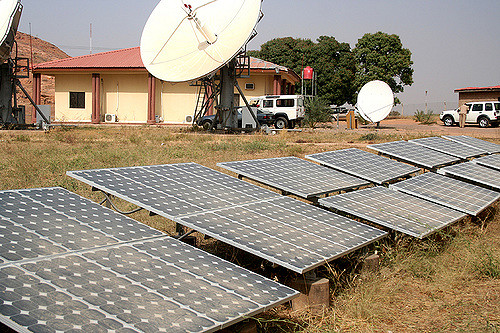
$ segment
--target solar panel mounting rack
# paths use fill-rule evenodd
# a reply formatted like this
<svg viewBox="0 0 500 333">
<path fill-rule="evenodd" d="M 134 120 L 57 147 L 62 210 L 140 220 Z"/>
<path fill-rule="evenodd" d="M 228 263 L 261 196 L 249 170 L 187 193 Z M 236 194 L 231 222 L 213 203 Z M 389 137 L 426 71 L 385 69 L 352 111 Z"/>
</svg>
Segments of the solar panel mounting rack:
<svg viewBox="0 0 500 333">
<path fill-rule="evenodd" d="M 105 192 L 135 204 L 149 211 L 264 259 L 302 274 L 384 237 L 388 234 L 372 227 L 293 199 L 194 163 L 67 172 L 69 175 Z"/>
<path fill-rule="evenodd" d="M 419 168 L 393 160 L 354 148 L 332 151 L 309 155 L 306 158 L 326 166 L 352 175 L 367 180 L 376 184 L 382 184 L 411 175 L 420 171 Z"/>
<path fill-rule="evenodd" d="M 384 187 L 375 187 L 329 197 L 319 200 L 319 204 L 325 207 L 341 211 L 366 220 L 420 239 L 424 238 L 433 233 L 457 221 L 466 216 L 465 214 L 437 204 L 391 189 Z"/>
<path fill-rule="evenodd" d="M 275 158 L 240 161 L 218 163 L 217 165 L 237 174 L 288 193 L 296 195 L 302 198 L 313 200 L 319 196 L 341 191 L 353 189 L 369 185 L 369 182 L 348 174 L 322 166 L 294 157 L 283 157 L 279 158 Z"/>
</svg>

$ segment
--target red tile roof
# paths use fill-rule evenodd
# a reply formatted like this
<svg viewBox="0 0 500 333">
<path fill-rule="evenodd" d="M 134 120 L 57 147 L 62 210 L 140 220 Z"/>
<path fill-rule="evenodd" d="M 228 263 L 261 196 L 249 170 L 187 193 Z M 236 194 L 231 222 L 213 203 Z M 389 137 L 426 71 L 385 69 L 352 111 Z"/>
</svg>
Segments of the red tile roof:
<svg viewBox="0 0 500 333">
<path fill-rule="evenodd" d="M 491 91 L 500 90 L 500 84 L 499 86 L 485 87 L 472 87 L 456 89 L 455 92 L 462 92 L 485 91 Z"/>
<path fill-rule="evenodd" d="M 133 70 L 146 71 L 145 67 L 141 59 L 139 47 L 131 48 L 94 54 L 58 60 L 39 64 L 34 67 L 34 72 L 86 71 L 101 70 Z M 250 62 L 251 70 L 270 71 L 275 71 L 288 73 L 299 80 L 299 76 L 295 73 L 287 68 L 276 64 L 259 59 L 251 57 Z"/>
</svg>

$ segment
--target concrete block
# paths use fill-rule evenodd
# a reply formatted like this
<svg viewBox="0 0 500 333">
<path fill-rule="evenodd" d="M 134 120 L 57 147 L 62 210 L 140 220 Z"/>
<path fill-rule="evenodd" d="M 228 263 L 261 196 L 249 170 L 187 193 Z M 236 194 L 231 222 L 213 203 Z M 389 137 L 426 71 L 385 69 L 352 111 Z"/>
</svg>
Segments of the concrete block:
<svg viewBox="0 0 500 333">
<path fill-rule="evenodd" d="M 361 274 L 365 274 L 369 273 L 378 272 L 380 264 L 380 257 L 378 254 L 374 254 L 364 259 L 363 264 L 362 262 Z"/>
<path fill-rule="evenodd" d="M 314 314 L 322 314 L 323 310 L 329 307 L 330 303 L 329 280 L 325 278 L 312 280 L 301 277 L 292 282 L 291 287 L 301 292 L 300 296 L 292 300 L 292 307 L 293 311 L 309 311 Z"/>
</svg>

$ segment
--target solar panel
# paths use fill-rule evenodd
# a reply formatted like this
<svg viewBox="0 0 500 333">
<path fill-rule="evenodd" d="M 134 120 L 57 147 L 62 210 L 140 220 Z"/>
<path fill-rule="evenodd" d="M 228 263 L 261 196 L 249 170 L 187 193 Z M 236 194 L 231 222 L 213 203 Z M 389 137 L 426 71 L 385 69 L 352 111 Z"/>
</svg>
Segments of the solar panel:
<svg viewBox="0 0 500 333">
<path fill-rule="evenodd" d="M 410 140 L 409 142 L 418 144 L 427 148 L 431 149 L 453 156 L 463 159 L 467 159 L 478 156 L 483 155 L 488 153 L 487 151 L 469 146 L 456 142 L 452 141 L 439 137 L 428 137 L 424 138 Z"/>
<path fill-rule="evenodd" d="M 386 158 L 355 148 L 325 152 L 306 156 L 305 157 L 321 164 L 332 168 L 361 178 L 377 184 L 381 184 L 403 177 L 407 176 L 420 171 L 420 169 L 415 167 Z"/>
<path fill-rule="evenodd" d="M 374 187 L 321 199 L 319 202 L 322 206 L 339 210 L 366 220 L 389 228 L 417 238 L 423 238 L 457 221 L 467 215 L 451 209 L 401 192 L 383 187 Z"/>
<path fill-rule="evenodd" d="M 412 143 L 404 141 L 398 141 L 394 142 L 390 142 L 366 146 L 369 148 L 400 160 L 406 162 L 428 169 L 433 169 L 445 165 L 460 161 L 460 159 Z"/>
<path fill-rule="evenodd" d="M 390 187 L 399 191 L 425 199 L 445 206 L 468 214 L 476 216 L 483 210 L 492 204 L 500 198 L 500 193 L 461 181 L 433 173 L 426 173 L 411 179 L 391 185 Z"/>
<path fill-rule="evenodd" d="M 383 237 L 387 234 L 379 230 L 323 210 L 248 183 L 194 163 L 101 170 L 67 172 L 71 176 L 77 178 L 90 185 L 207 235 L 299 273 L 303 273 Z"/>
<path fill-rule="evenodd" d="M 477 163 L 468 162 L 443 168 L 438 171 L 441 174 L 458 178 L 459 179 L 470 182 L 493 189 L 500 192 L 500 171 L 496 170 L 476 164 Z"/>
<path fill-rule="evenodd" d="M 60 188 L 0 192 L 0 321 L 18 332 L 99 332 L 103 331 L 126 332 L 213 332 L 289 300 L 299 294 L 293 290 L 176 240 L 140 223 L 98 205 Z"/>
<path fill-rule="evenodd" d="M 369 183 L 359 178 L 334 170 L 294 157 L 284 157 L 280 158 L 276 158 L 240 161 L 219 163 L 216 165 L 248 178 L 273 187 L 296 195 L 307 199 L 330 193 L 357 188 L 363 186 L 369 185 Z"/>
<path fill-rule="evenodd" d="M 490 142 L 472 137 L 461 135 L 463 136 L 443 136 L 443 138 L 466 145 L 483 150 L 487 151 L 491 154 L 500 153 L 500 145 Z"/>
<path fill-rule="evenodd" d="M 488 167 L 493 169 L 500 170 L 500 155 L 489 155 L 476 159 L 472 160 L 472 162 L 476 163 L 476 164 Z"/>
</svg>

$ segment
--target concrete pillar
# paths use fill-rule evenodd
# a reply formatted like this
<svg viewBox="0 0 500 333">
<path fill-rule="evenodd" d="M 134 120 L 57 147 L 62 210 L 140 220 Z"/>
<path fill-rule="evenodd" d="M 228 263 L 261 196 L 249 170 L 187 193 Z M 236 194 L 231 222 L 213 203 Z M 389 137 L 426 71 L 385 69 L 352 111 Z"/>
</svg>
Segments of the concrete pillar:
<svg viewBox="0 0 500 333">
<path fill-rule="evenodd" d="M 280 75 L 276 75 L 274 76 L 273 93 L 275 95 L 281 95 L 281 77 Z"/>
<path fill-rule="evenodd" d="M 155 124 L 156 122 L 155 115 L 156 117 L 156 78 L 153 76 L 149 74 L 148 77 L 148 112 L 147 123 L 150 124 Z"/>
<path fill-rule="evenodd" d="M 101 85 L 100 74 L 96 73 L 92 74 L 92 115 L 91 120 L 92 124 L 99 124 L 101 121 L 101 95 L 100 97 Z"/>
<path fill-rule="evenodd" d="M 293 95 L 295 94 L 295 85 L 293 84 L 291 84 L 290 90 L 290 94 Z"/>
<path fill-rule="evenodd" d="M 209 98 L 212 94 L 213 93 L 212 88 L 212 86 L 208 85 L 206 87 L 206 91 L 205 98 L 204 102 L 207 102 Z M 214 102 L 212 98 L 212 101 L 209 102 L 209 107 L 206 115 L 214 115 Z"/>
<path fill-rule="evenodd" d="M 41 103 L 41 74 L 39 73 L 34 73 L 33 76 L 33 99 L 36 105 L 40 105 Z M 30 123 L 36 123 L 36 111 L 34 107 L 32 105 L 31 117 L 26 117 L 27 122 Z"/>
<path fill-rule="evenodd" d="M 321 315 L 325 309 L 329 307 L 330 303 L 329 280 L 325 278 L 321 279 L 308 279 L 302 276 L 292 282 L 291 287 L 301 292 L 300 296 L 292 300 L 292 311 L 309 311 L 313 314 L 317 315 Z"/>
<path fill-rule="evenodd" d="M 285 95 L 286 93 L 287 86 L 287 82 L 286 79 L 283 79 L 281 83 L 281 95 Z"/>
</svg>

